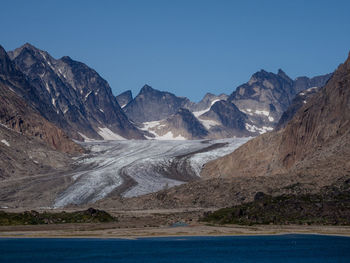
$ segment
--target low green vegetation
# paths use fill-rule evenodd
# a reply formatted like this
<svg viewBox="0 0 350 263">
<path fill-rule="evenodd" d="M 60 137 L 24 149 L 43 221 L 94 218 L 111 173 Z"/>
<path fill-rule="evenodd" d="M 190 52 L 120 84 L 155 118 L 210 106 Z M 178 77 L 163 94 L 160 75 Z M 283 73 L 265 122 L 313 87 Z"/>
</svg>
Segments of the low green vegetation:
<svg viewBox="0 0 350 263">
<path fill-rule="evenodd" d="M 50 212 L 46 212 L 40 213 L 36 211 L 27 211 L 20 213 L 11 213 L 0 211 L 0 225 L 28 225 L 51 224 L 78 223 L 92 223 L 113 222 L 118 220 L 106 212 L 101 210 L 97 210 L 92 208 L 90 208 L 84 211 L 68 212 L 60 212 L 56 213 Z"/>
<path fill-rule="evenodd" d="M 224 208 L 214 212 L 205 214 L 201 221 L 216 224 L 239 224 L 243 225 L 266 224 L 302 224 L 341 225 L 350 225 L 350 193 L 348 185 L 343 185 L 341 188 L 337 187 L 327 187 L 317 194 L 301 194 L 297 195 L 289 194 L 274 197 L 260 192 L 255 195 L 254 201 L 228 208 Z"/>
</svg>

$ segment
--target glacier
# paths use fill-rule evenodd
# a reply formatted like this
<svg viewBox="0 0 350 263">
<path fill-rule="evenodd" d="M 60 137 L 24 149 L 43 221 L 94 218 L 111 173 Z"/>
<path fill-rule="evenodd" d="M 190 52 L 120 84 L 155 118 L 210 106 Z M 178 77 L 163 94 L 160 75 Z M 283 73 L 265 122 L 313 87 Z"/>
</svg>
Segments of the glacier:
<svg viewBox="0 0 350 263">
<path fill-rule="evenodd" d="M 251 138 L 229 138 L 231 139 L 211 140 L 186 140 L 182 141 L 136 140 L 92 141 L 81 143 L 90 153 L 76 159 L 77 170 L 69 174 L 64 175 L 72 179 L 73 183 L 56 197 L 53 206 L 55 208 L 62 207 L 72 204 L 83 204 L 96 202 L 110 194 L 118 188 L 123 186 L 126 178 L 132 179 L 133 184 L 122 191 L 121 196 L 126 198 L 138 196 L 154 192 L 185 183 L 191 180 L 195 177 L 199 179 L 201 169 L 205 163 L 223 156 L 232 152 Z M 173 169 L 177 169 L 181 176 L 177 178 L 171 175 Z"/>
</svg>

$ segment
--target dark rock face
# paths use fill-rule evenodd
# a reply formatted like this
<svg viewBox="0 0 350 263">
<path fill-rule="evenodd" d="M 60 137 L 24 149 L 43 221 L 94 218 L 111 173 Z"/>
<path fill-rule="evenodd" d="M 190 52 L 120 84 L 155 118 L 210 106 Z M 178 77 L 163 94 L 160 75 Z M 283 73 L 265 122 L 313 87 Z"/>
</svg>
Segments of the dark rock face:
<svg viewBox="0 0 350 263">
<path fill-rule="evenodd" d="M 289 106 L 296 93 L 293 89 L 293 80 L 288 77 L 282 70 L 279 70 L 277 74 L 272 73 L 261 70 L 253 75 L 249 81 L 249 82 L 240 86 L 232 93 L 228 99 L 228 101 L 233 103 L 242 111 L 247 114 L 249 118 L 256 126 L 260 127 L 264 126 L 273 128 L 281 115 Z"/>
<path fill-rule="evenodd" d="M 271 130 L 278 122 L 284 111 L 286 111 L 292 102 L 297 93 L 312 87 L 323 87 L 331 75 L 329 74 L 312 78 L 302 77 L 298 78 L 294 81 L 290 78 L 281 70 L 276 74 L 261 70 L 253 75 L 247 83 L 240 86 L 231 94 L 228 100 L 236 105 L 242 112 L 246 113 L 250 121 L 257 127 L 265 127 Z"/>
<path fill-rule="evenodd" d="M 246 129 L 247 116 L 237 108 L 234 104 L 227 101 L 222 100 L 214 103 L 214 104 L 209 111 L 200 116 L 200 119 L 209 120 L 213 120 L 220 124 L 210 128 L 209 131 L 213 133 L 218 133 L 221 135 L 218 137 L 225 136 L 223 137 L 236 136 L 246 136 L 250 134 Z"/>
<path fill-rule="evenodd" d="M 181 108 L 188 108 L 192 103 L 186 98 L 182 97 L 178 97 L 171 93 L 157 90 L 147 85 L 145 85 L 140 92 L 124 109 L 127 116 L 132 120 L 136 122 L 146 122 L 153 121 L 162 120 L 177 112 Z"/>
<path fill-rule="evenodd" d="M 208 134 L 208 132 L 205 128 L 191 112 L 187 109 L 180 108 L 177 113 L 169 117 L 165 120 L 161 122 L 159 128 L 157 128 L 157 132 L 159 135 L 163 135 L 171 131 L 175 137 L 179 136 L 183 137 L 187 139 L 201 139 L 205 138 Z"/>
<path fill-rule="evenodd" d="M 132 92 L 129 90 L 126 91 L 116 96 L 117 101 L 121 108 L 124 108 L 131 100 L 132 102 L 133 97 L 132 96 Z"/>
<path fill-rule="evenodd" d="M 191 107 L 188 109 L 192 111 L 192 112 L 201 111 L 205 110 L 211 107 L 215 102 L 216 101 L 222 100 L 226 100 L 228 97 L 228 95 L 224 94 L 216 95 L 209 93 L 207 93 L 200 102 L 199 102 L 195 104 Z"/>
<path fill-rule="evenodd" d="M 119 106 L 107 82 L 99 76 L 97 72 L 80 62 L 75 61 L 68 57 L 63 57 L 57 60 L 53 58 L 46 52 L 38 49 L 29 44 L 25 45 L 9 53 L 10 56 L 19 69 L 24 73 L 38 96 L 39 100 L 37 108 L 43 116 L 63 129 L 73 138 L 81 139 L 80 133 L 91 138 L 102 139 L 100 128 L 107 128 L 116 133 L 126 138 L 143 138 L 143 136 L 129 121 Z"/>
<path fill-rule="evenodd" d="M 324 86 L 331 77 L 333 73 L 329 73 L 331 74 L 322 75 L 311 78 L 305 77 L 300 77 L 296 78 L 294 82 L 293 88 L 297 93 L 301 93 L 300 92 L 314 87 L 318 87 L 319 88 Z"/>
<path fill-rule="evenodd" d="M 305 104 L 310 100 L 312 96 L 320 90 L 321 89 L 317 87 L 313 87 L 298 93 L 287 110 L 283 113 L 278 123 L 275 128 L 275 130 L 280 130 L 280 129 L 285 127 L 290 120 L 291 120 L 301 107 Z"/>
<path fill-rule="evenodd" d="M 45 142 L 54 149 L 71 153 L 84 151 L 79 146 L 69 139 L 67 135 L 63 131 L 52 124 L 42 117 L 38 111 L 34 109 L 31 105 L 25 102 L 23 98 L 33 98 L 33 103 L 37 103 L 38 99 L 36 96 L 35 92 L 31 93 L 30 92 L 35 90 L 27 81 L 25 77 L 21 72 L 17 70 L 15 65 L 11 62 L 3 48 L 0 45 L 0 61 L 2 65 L 0 72 L 0 122 L 7 127 L 20 133 L 35 137 Z"/>
</svg>

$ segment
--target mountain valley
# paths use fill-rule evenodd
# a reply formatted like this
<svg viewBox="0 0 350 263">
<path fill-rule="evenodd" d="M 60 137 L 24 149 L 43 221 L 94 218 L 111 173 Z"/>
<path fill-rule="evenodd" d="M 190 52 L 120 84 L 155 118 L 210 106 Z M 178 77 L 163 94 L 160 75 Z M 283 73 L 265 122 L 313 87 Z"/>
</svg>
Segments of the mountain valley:
<svg viewBox="0 0 350 263">
<path fill-rule="evenodd" d="M 7 52 L 0 47 L 0 156 L 0 177 L 1 183 L 0 206 L 7 209 L 39 209 L 87 208 L 92 204 L 101 209 L 128 210 L 169 209 L 213 209 L 236 206 L 254 201 L 256 193 L 261 192 L 273 198 L 283 195 L 294 196 L 316 194 L 326 187 L 345 183 L 350 173 L 349 104 L 349 59 L 333 73 L 311 78 L 299 77 L 293 80 L 280 69 L 276 74 L 262 70 L 253 74 L 248 82 L 239 86 L 229 95 L 208 93 L 198 102 L 144 85 L 135 97 L 130 91 L 125 91 L 116 96 L 107 82 L 93 69 L 66 56 L 56 60 L 48 53 L 28 44 L 15 50 Z"/>
</svg>

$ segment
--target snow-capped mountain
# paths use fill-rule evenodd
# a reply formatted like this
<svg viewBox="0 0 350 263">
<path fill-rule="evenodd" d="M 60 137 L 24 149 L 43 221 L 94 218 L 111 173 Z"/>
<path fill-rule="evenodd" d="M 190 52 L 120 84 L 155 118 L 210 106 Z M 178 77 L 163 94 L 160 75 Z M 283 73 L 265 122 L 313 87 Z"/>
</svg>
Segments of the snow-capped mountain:
<svg viewBox="0 0 350 263">
<path fill-rule="evenodd" d="M 184 97 L 178 97 L 171 93 L 157 90 L 147 85 L 143 87 L 138 95 L 130 101 L 130 93 L 120 94 L 121 98 L 127 96 L 128 99 L 122 102 L 125 113 L 144 131 L 149 133 L 146 137 L 156 139 L 187 139 L 220 138 L 254 136 L 265 133 L 274 129 L 282 115 L 289 107 L 298 92 L 315 87 L 322 87 L 332 74 L 329 74 L 312 78 L 302 77 L 292 80 L 281 70 L 276 74 L 262 70 L 255 73 L 248 82 L 240 86 L 229 96 L 224 94 L 216 95 L 207 93 L 200 102 L 195 103 Z"/>
<path fill-rule="evenodd" d="M 246 130 L 243 119 L 246 118 L 244 113 L 240 112 L 234 104 L 225 101 L 228 96 L 224 94 L 217 95 L 207 93 L 201 101 L 197 103 L 192 102 L 186 98 L 177 96 L 168 92 L 159 91 L 147 85 L 142 88 L 140 92 L 124 109 L 129 118 L 135 122 L 139 123 L 140 129 L 149 132 L 148 138 L 163 140 L 169 140 L 173 139 L 178 140 L 191 139 L 222 138 L 254 135 Z"/>
<path fill-rule="evenodd" d="M 110 86 L 97 72 L 80 62 L 72 60 L 70 57 L 66 56 L 59 59 L 55 59 L 46 52 L 38 49 L 30 44 L 26 44 L 21 47 L 13 51 L 8 53 L 10 57 L 17 66 L 26 76 L 39 98 L 38 109 L 44 117 L 66 131 L 72 137 L 78 139 L 86 138 L 101 139 L 130 138 L 140 139 L 144 138 L 142 134 L 128 119 L 121 109 L 112 93 Z"/>
<path fill-rule="evenodd" d="M 236 88 L 236 90 L 229 96 L 228 101 L 236 105 L 239 109 L 247 115 L 250 122 L 245 125 L 248 131 L 261 134 L 274 129 L 283 113 L 283 112 L 287 110 L 297 93 L 312 87 L 320 87 L 324 86 L 332 74 L 324 75 L 312 78 L 302 77 L 292 80 L 286 73 L 279 69 L 277 74 L 276 74 L 262 70 L 253 74 L 248 82 Z"/>
<path fill-rule="evenodd" d="M 255 136 L 273 130 L 283 113 L 289 107 L 297 93 L 310 88 L 323 86 L 329 78 L 330 74 L 313 78 L 302 77 L 292 80 L 281 70 L 276 74 L 262 70 L 254 74 L 248 82 L 240 86 L 229 96 L 225 94 L 216 95 L 207 93 L 201 101 L 197 103 L 191 102 L 187 97 L 179 97 L 169 92 L 160 91 L 146 85 L 142 88 L 137 96 L 133 98 L 131 91 L 126 91 L 115 97 L 106 81 L 95 71 L 84 64 L 73 60 L 67 56 L 55 60 L 50 54 L 27 43 L 21 47 L 7 53 L 12 61 L 25 77 L 29 85 L 23 85 L 29 91 L 14 90 L 37 109 L 42 116 L 62 129 L 72 138 L 81 140 L 102 139 L 108 140 L 125 139 L 192 139 Z"/>
</svg>

